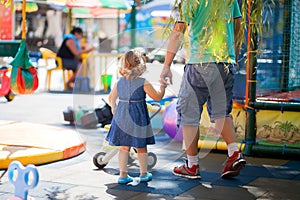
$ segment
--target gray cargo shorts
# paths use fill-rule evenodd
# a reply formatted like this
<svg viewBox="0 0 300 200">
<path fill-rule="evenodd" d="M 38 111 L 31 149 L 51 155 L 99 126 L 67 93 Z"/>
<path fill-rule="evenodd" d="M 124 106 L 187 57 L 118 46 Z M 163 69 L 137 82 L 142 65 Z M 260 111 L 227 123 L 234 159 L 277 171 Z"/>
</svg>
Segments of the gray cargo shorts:
<svg viewBox="0 0 300 200">
<path fill-rule="evenodd" d="M 193 64 L 186 64 L 185 67 L 177 102 L 177 110 L 178 114 L 177 125 L 184 125 L 199 126 L 204 103 L 207 103 L 207 108 L 211 122 L 220 118 L 229 117 L 232 110 L 232 101 L 233 93 L 232 93 L 234 81 L 235 65 L 226 63 L 219 63 L 211 62 L 213 63 Z"/>
</svg>

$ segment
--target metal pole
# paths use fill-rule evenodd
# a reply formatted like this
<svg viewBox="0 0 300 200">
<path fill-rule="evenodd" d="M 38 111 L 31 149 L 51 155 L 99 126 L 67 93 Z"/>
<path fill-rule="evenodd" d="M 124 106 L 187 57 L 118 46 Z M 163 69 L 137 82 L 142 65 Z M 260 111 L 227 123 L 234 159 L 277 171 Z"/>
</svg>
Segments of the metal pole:
<svg viewBox="0 0 300 200">
<path fill-rule="evenodd" d="M 69 8 L 68 15 L 68 28 L 67 33 L 70 33 L 72 29 L 72 8 Z"/>
<path fill-rule="evenodd" d="M 253 145 L 252 150 L 252 155 L 255 156 L 276 156 L 276 158 L 284 158 L 299 159 L 300 155 L 300 149 L 298 148 L 288 147 L 288 145 L 283 145 L 282 147 L 276 146 L 259 145 L 255 144 L 257 145 Z"/>
<path fill-rule="evenodd" d="M 136 23 L 136 4 L 134 0 L 132 7 L 131 16 L 131 48 L 135 48 L 136 46 L 136 39 L 135 35 Z"/>
<path fill-rule="evenodd" d="M 25 40 L 26 38 L 27 28 L 26 13 L 26 0 L 23 0 L 22 5 L 22 40 Z"/>
<path fill-rule="evenodd" d="M 246 75 L 246 101 L 245 105 L 246 109 L 246 126 L 245 143 L 244 154 L 247 155 L 251 155 L 252 146 L 256 143 L 256 112 L 255 108 L 249 106 L 256 101 L 256 79 L 257 57 L 256 59 L 257 54 L 258 44 L 257 45 L 258 26 L 257 22 L 255 23 L 253 19 L 254 17 L 254 13 L 257 12 L 257 1 L 247 1 L 248 17 L 248 29 L 247 52 Z"/>
<path fill-rule="evenodd" d="M 298 102 L 285 102 L 267 101 L 257 101 L 250 104 L 252 106 L 256 109 L 266 110 L 270 110 L 285 111 L 300 112 L 300 103 Z"/>
</svg>

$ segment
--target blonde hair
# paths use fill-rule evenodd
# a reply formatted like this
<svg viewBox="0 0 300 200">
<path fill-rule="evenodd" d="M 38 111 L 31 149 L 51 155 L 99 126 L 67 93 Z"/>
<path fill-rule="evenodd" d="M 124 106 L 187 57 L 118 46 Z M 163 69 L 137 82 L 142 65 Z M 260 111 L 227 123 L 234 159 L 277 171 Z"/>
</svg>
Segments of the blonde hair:
<svg viewBox="0 0 300 200">
<path fill-rule="evenodd" d="M 135 79 L 142 75 L 146 70 L 146 65 L 145 60 L 141 52 L 133 49 L 126 52 L 122 57 L 120 61 L 119 73 L 124 77 L 127 79 Z"/>
</svg>

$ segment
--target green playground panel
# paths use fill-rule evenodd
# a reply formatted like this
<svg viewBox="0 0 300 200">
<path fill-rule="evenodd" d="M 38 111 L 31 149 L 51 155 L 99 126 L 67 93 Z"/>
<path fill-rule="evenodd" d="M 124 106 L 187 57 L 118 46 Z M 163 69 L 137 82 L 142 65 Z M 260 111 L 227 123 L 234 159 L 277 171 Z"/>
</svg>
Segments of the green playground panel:
<svg viewBox="0 0 300 200">
<path fill-rule="evenodd" d="M 0 57 L 3 57 L 10 56 L 14 57 L 18 51 L 20 44 L 21 41 L 20 40 L 16 40 L 8 41 L 1 40 L 0 43 Z"/>
</svg>

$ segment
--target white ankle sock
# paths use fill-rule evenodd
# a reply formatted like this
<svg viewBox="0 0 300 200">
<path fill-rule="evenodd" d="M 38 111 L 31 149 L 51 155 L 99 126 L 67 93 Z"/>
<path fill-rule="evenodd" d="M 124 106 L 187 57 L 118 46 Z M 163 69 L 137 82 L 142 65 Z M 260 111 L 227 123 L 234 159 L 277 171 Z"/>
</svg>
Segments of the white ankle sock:
<svg viewBox="0 0 300 200">
<path fill-rule="evenodd" d="M 195 156 L 191 156 L 187 155 L 188 163 L 188 167 L 190 168 L 194 165 L 198 165 L 199 164 L 199 160 L 198 155 Z"/>
<path fill-rule="evenodd" d="M 228 156 L 231 157 L 234 153 L 235 151 L 239 151 L 238 146 L 238 144 L 236 143 L 230 143 L 230 145 L 229 143 L 227 147 L 228 151 Z"/>
</svg>

